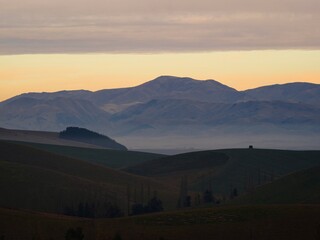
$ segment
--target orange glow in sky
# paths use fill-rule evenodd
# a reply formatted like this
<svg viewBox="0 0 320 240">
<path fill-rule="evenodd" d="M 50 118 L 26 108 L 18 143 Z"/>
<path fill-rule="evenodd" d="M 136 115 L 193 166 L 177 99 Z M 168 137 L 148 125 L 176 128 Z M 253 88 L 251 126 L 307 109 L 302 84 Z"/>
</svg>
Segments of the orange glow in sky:
<svg viewBox="0 0 320 240">
<path fill-rule="evenodd" d="M 242 90 L 266 85 L 293 82 L 311 82 L 320 84 L 320 51 L 296 50 L 261 50 L 259 51 L 234 51 L 199 53 L 178 53 L 144 54 L 62 54 L 4 55 L 0 56 L 0 101 L 25 92 L 50 92 L 54 91 L 84 89 L 93 91 L 103 89 L 135 86 L 163 75 L 184 76 L 202 80 L 209 79 L 214 79 L 238 90 Z"/>
</svg>

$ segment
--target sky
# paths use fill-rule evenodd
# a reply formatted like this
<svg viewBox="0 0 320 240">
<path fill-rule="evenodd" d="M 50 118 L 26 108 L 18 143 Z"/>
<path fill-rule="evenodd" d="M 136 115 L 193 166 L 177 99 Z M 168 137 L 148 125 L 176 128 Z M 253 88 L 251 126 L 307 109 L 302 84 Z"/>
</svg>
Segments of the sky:
<svg viewBox="0 0 320 240">
<path fill-rule="evenodd" d="M 86 89 L 90 90 L 134 86 L 162 75 L 188 76 L 197 79 L 214 79 L 239 90 L 270 84 L 300 81 L 320 83 L 320 0 L 271 0 L 267 1 L 257 0 L 174 0 L 57 0 L 53 1 L 43 0 L 0 0 L 0 101 L 23 92 L 46 91 L 56 91 L 66 89 Z"/>
</svg>

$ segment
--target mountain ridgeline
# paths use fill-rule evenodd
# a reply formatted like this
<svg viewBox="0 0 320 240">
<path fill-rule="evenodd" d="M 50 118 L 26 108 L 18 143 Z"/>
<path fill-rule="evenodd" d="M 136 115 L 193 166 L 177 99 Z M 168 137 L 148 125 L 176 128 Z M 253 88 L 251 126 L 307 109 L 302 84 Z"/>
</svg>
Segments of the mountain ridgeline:
<svg viewBox="0 0 320 240">
<path fill-rule="evenodd" d="M 124 146 L 118 143 L 114 140 L 108 137 L 84 128 L 74 127 L 68 127 L 63 131 L 59 133 L 59 137 L 63 139 L 65 139 L 82 142 L 111 149 L 122 150 L 126 150 L 128 149 Z"/>
<path fill-rule="evenodd" d="M 229 133 L 233 147 L 239 139 L 243 139 L 243 135 L 252 136 L 254 142 L 275 143 L 274 138 L 260 140 L 267 135 L 281 135 L 282 140 L 278 137 L 279 141 L 290 145 L 271 144 L 262 147 L 279 147 L 284 148 L 295 147 L 289 142 L 297 136 L 309 136 L 309 140 L 305 139 L 306 147 L 315 149 L 314 143 L 318 141 L 320 121 L 320 85 L 301 82 L 267 86 L 243 91 L 239 91 L 213 80 L 200 81 L 189 78 L 183 78 L 168 76 L 162 76 L 135 87 L 115 89 L 107 89 L 94 92 L 82 90 L 78 91 L 65 91 L 50 93 L 28 93 L 17 96 L 0 103 L 0 127 L 12 129 L 17 129 L 47 131 L 59 131 L 69 126 L 75 126 L 94 130 L 103 134 L 107 133 L 128 145 L 138 148 L 152 148 L 167 147 L 171 142 L 153 142 L 152 137 L 167 136 L 171 135 L 176 147 L 203 147 L 207 143 L 212 141 L 212 136 L 218 136 L 221 142 Z M 207 140 L 195 146 L 191 139 L 206 139 Z M 228 147 L 232 145 L 214 145 L 218 147 Z M 177 139 L 177 135 L 181 140 L 181 145 Z"/>
</svg>

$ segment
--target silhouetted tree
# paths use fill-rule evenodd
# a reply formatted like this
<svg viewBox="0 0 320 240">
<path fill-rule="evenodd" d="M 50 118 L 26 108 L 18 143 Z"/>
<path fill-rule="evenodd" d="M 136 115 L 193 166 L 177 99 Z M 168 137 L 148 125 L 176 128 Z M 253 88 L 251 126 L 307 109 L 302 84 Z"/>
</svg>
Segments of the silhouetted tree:
<svg viewBox="0 0 320 240">
<path fill-rule="evenodd" d="M 232 193 L 231 191 L 230 198 L 232 199 L 238 196 L 238 192 L 237 188 L 233 188 Z"/>
<path fill-rule="evenodd" d="M 185 176 L 181 178 L 180 191 L 178 203 L 178 208 L 189 207 L 191 204 L 191 199 L 189 195 L 188 197 L 188 184 L 187 177 Z"/>
<path fill-rule="evenodd" d="M 191 196 L 187 195 L 189 196 L 186 196 L 184 203 L 184 206 L 187 207 L 191 207 Z"/>
<path fill-rule="evenodd" d="M 214 202 L 214 197 L 212 193 L 213 192 L 207 189 L 204 193 L 203 198 L 203 202 L 206 203 L 210 203 Z"/>
<path fill-rule="evenodd" d="M 120 234 L 120 233 L 117 232 L 113 238 L 113 240 L 122 240 L 122 238 Z"/>
<path fill-rule="evenodd" d="M 201 204 L 201 194 L 199 193 L 198 192 L 194 198 L 194 204 L 197 206 Z"/>
<path fill-rule="evenodd" d="M 107 204 L 107 206 L 105 212 L 104 217 L 110 218 L 114 218 L 123 216 L 123 213 L 119 207 L 115 204 Z"/>
<path fill-rule="evenodd" d="M 72 216 L 76 216 L 77 215 L 73 208 L 67 206 L 67 207 L 64 208 L 63 212 L 65 215 Z"/>
<path fill-rule="evenodd" d="M 78 206 L 77 216 L 82 217 L 84 217 L 85 213 L 85 208 L 82 202 L 80 202 Z"/>
<path fill-rule="evenodd" d="M 149 201 L 147 205 L 147 209 L 146 212 L 158 212 L 163 211 L 163 208 L 162 201 L 155 196 L 151 199 Z"/>
<path fill-rule="evenodd" d="M 131 215 L 139 215 L 147 213 L 158 212 L 163 211 L 163 208 L 162 201 L 155 196 L 153 198 L 149 200 L 147 205 L 144 205 L 140 203 L 136 203 L 132 205 L 131 211 Z"/>
<path fill-rule="evenodd" d="M 79 227 L 75 229 L 71 228 L 68 229 L 65 235 L 65 239 L 68 240 L 83 240 L 84 238 L 84 234 L 82 232 L 82 228 Z"/>
<path fill-rule="evenodd" d="M 136 203 L 132 205 L 131 210 L 131 214 L 134 215 L 140 215 L 146 213 L 146 206 L 142 205 L 144 204 L 138 203 Z"/>
<path fill-rule="evenodd" d="M 95 216 L 95 205 L 94 203 L 90 204 L 87 201 L 84 206 L 84 215 L 82 216 L 89 218 L 94 218 Z"/>
</svg>

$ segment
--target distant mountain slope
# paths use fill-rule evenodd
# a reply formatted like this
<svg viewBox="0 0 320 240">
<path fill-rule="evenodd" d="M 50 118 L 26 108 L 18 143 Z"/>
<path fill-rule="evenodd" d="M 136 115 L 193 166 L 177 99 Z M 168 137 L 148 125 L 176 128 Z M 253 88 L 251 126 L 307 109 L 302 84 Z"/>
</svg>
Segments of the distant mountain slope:
<svg viewBox="0 0 320 240">
<path fill-rule="evenodd" d="M 320 132 L 320 84 L 292 83 L 281 85 L 274 85 L 243 91 L 238 91 L 213 80 L 199 81 L 185 77 L 162 76 L 135 87 L 115 89 L 107 89 L 94 92 L 82 90 L 76 91 L 62 91 L 54 93 L 32 93 L 19 95 L 0 103 L 0 127 L 19 129 L 51 131 L 60 131 L 69 126 L 81 127 L 94 130 L 109 136 L 120 137 L 143 136 L 146 144 L 150 143 L 148 136 L 170 135 L 184 136 L 189 134 L 189 138 L 197 136 L 203 137 L 206 133 L 219 131 L 223 133 L 233 131 L 236 136 L 246 134 L 248 128 L 251 135 L 267 133 L 280 134 L 288 139 L 294 134 L 298 137 L 305 135 L 316 134 Z M 314 147 L 316 141 L 312 136 L 306 145 Z M 175 147 L 194 147 L 181 144 Z M 139 138 L 135 138 L 132 143 L 137 142 Z M 282 145 L 287 147 L 285 139 Z M 154 145 L 150 148 L 160 148 Z M 143 148 L 143 143 L 138 146 Z"/>
<path fill-rule="evenodd" d="M 101 107 L 107 104 L 129 104 L 149 101 L 153 99 L 185 99 L 197 101 L 214 102 L 226 102 L 233 103 L 239 101 L 257 100 L 270 101 L 276 101 L 274 100 L 306 103 L 317 104 L 320 98 L 320 85 L 300 82 L 265 86 L 260 87 L 243 91 L 238 91 L 214 80 L 209 80 L 201 81 L 186 77 L 161 76 L 150 81 L 135 87 L 112 89 L 106 89 L 93 92 L 84 90 L 66 91 L 62 91 L 50 93 L 27 93 L 16 96 L 1 103 L 3 105 L 21 98 L 31 98 L 39 100 L 52 100 L 56 98 L 80 99 L 89 101 L 96 106 Z"/>
<path fill-rule="evenodd" d="M 53 92 L 35 92 L 25 93 L 12 97 L 0 103 L 5 104 L 14 101 L 20 98 L 31 98 L 39 100 L 51 100 L 56 98 L 60 98 L 79 99 L 87 99 L 93 92 L 86 90 L 72 90 L 66 91 L 68 90 L 61 90 L 63 91 Z"/>
<path fill-rule="evenodd" d="M 305 83 L 301 82 L 297 82 L 295 83 L 290 83 L 279 85 L 280 84 L 275 85 L 265 86 L 257 88 L 244 91 L 243 92 L 248 99 L 268 101 L 276 101 L 274 100 L 293 102 L 314 104 L 319 106 L 320 102 L 320 85 L 318 84 Z"/>
<path fill-rule="evenodd" d="M 86 100 L 79 99 L 63 98 L 59 97 L 51 99 L 38 99 L 27 97 L 22 97 L 5 103 L 0 106 L 0 118 L 1 126 L 10 128 L 34 130 L 60 130 L 70 125 L 87 126 L 94 123 L 99 124 L 104 123 L 109 114 L 101 110 L 90 102 Z"/>
<path fill-rule="evenodd" d="M 144 102 L 154 99 L 185 99 L 198 101 L 217 102 L 231 102 L 236 101 L 241 98 L 243 94 L 214 80 L 199 81 L 191 78 L 182 78 L 170 76 L 162 76 L 138 86 L 130 88 L 113 90 L 103 90 L 96 92 L 93 96 L 97 95 L 99 100 L 99 104 L 110 103 L 121 103 Z"/>
<path fill-rule="evenodd" d="M 94 132 L 84 128 L 74 127 L 67 127 L 65 130 L 59 133 L 59 137 L 63 139 L 65 139 L 87 143 L 94 145 L 100 146 L 111 149 L 120 150 L 128 150 L 125 146 L 118 143 L 114 140 L 110 138 L 107 136 Z"/>
<path fill-rule="evenodd" d="M 131 126 L 137 128 L 138 126 L 151 128 L 157 126 L 166 126 L 201 125 L 209 128 L 210 126 L 226 124 L 234 125 L 235 124 L 262 124 L 260 123 L 281 124 L 320 125 L 320 108 L 314 106 L 298 103 L 291 103 L 276 101 L 272 102 L 264 101 L 255 101 L 241 102 L 232 104 L 222 103 L 212 103 L 187 100 L 181 100 L 169 99 L 167 100 L 154 100 L 136 105 L 128 108 L 119 113 L 114 114 L 110 117 L 110 121 L 123 125 L 123 129 L 127 126 Z"/>
</svg>

